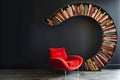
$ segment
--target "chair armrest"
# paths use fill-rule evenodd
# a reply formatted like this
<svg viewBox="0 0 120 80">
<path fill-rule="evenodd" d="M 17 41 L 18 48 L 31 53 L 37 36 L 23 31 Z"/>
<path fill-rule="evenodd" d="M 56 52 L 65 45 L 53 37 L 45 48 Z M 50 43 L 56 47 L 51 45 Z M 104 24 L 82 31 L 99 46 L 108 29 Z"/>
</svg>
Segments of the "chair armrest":
<svg viewBox="0 0 120 80">
<path fill-rule="evenodd" d="M 69 60 L 73 59 L 74 60 L 78 59 L 79 60 L 82 62 L 83 62 L 83 58 L 81 56 L 75 55 L 70 55 L 66 58 Z"/>
<path fill-rule="evenodd" d="M 64 59 L 60 58 L 50 58 L 50 63 L 53 68 L 64 70 L 67 70 L 69 66 L 68 65 L 66 61 Z"/>
</svg>

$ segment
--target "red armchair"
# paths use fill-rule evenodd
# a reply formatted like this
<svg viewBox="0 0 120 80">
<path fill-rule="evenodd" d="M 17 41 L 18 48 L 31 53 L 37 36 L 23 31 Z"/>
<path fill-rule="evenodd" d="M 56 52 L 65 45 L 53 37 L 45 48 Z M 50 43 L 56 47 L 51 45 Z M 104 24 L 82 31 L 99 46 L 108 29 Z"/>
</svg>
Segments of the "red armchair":
<svg viewBox="0 0 120 80">
<path fill-rule="evenodd" d="M 66 70 L 64 71 L 69 70 L 73 70 L 77 69 L 81 66 L 83 62 L 83 58 L 77 55 L 75 55 L 67 56 L 66 51 L 65 53 L 65 48 L 49 48 L 49 54 L 50 60 L 49 58 L 51 66 L 55 69 L 60 70 Z"/>
</svg>

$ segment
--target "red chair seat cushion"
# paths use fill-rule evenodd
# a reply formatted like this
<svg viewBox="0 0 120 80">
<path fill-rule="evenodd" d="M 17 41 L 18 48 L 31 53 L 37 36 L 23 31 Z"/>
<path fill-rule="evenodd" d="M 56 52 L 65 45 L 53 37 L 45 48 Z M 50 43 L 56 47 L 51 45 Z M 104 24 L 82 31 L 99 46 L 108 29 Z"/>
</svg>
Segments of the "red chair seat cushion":
<svg viewBox="0 0 120 80">
<path fill-rule="evenodd" d="M 79 60 L 66 60 L 66 61 L 70 68 L 71 67 L 78 66 L 79 64 Z"/>
</svg>

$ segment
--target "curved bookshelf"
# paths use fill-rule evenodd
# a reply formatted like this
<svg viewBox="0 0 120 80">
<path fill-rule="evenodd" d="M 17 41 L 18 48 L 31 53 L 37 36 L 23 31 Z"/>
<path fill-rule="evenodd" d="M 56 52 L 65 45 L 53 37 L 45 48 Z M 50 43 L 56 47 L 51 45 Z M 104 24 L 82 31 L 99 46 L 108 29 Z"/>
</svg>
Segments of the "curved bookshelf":
<svg viewBox="0 0 120 80">
<path fill-rule="evenodd" d="M 95 56 L 94 54 L 94 56 L 90 58 L 85 61 L 84 62 L 82 66 L 83 66 L 83 70 L 92 71 L 97 71 L 102 69 L 107 63 L 108 65 L 108 63 L 111 59 L 115 51 L 116 46 L 117 42 L 117 32 L 116 27 L 113 20 L 112 19 L 108 13 L 104 10 L 98 6 L 88 3 L 73 3 L 75 4 L 70 4 L 62 8 L 61 8 L 57 11 L 51 16 L 48 18 L 44 20 L 44 22 L 53 27 L 54 27 L 60 24 L 66 20 L 75 16 L 85 16 L 90 17 L 98 22 L 101 27 L 101 28 L 103 32 L 103 41 L 100 48 L 96 54 Z"/>
</svg>

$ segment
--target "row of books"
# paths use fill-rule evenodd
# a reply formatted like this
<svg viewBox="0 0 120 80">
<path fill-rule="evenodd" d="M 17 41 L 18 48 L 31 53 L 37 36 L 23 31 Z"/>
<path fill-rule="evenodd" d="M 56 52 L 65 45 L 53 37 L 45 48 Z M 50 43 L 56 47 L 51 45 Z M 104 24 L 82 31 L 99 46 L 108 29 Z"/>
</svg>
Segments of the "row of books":
<svg viewBox="0 0 120 80">
<path fill-rule="evenodd" d="M 78 5 L 77 4 L 69 5 L 64 8 L 59 9 L 54 15 L 47 19 L 47 23 L 52 26 L 58 25 L 59 24 L 65 20 L 71 17 L 80 15 L 92 17 L 93 18 L 100 23 L 101 26 L 108 26 L 114 22 L 110 19 L 110 18 L 108 14 L 105 12 L 104 13 L 102 9 L 91 4 L 86 4 L 82 3 Z"/>
<path fill-rule="evenodd" d="M 111 52 L 106 52 L 101 49 L 95 56 L 85 61 L 83 65 L 84 69 L 84 70 L 91 71 L 96 71 L 100 70 L 108 63 L 112 56 L 108 54 Z"/>
<path fill-rule="evenodd" d="M 84 70 L 91 71 L 97 71 L 102 69 L 109 61 L 113 55 L 113 54 L 115 50 L 117 38 L 117 35 L 113 34 L 115 35 L 110 35 L 103 37 L 106 39 L 111 39 L 107 41 L 103 41 L 102 46 L 101 44 L 101 48 L 96 55 L 89 59 L 84 62 L 83 66 Z M 115 40 L 110 40 L 113 39 Z"/>
</svg>

